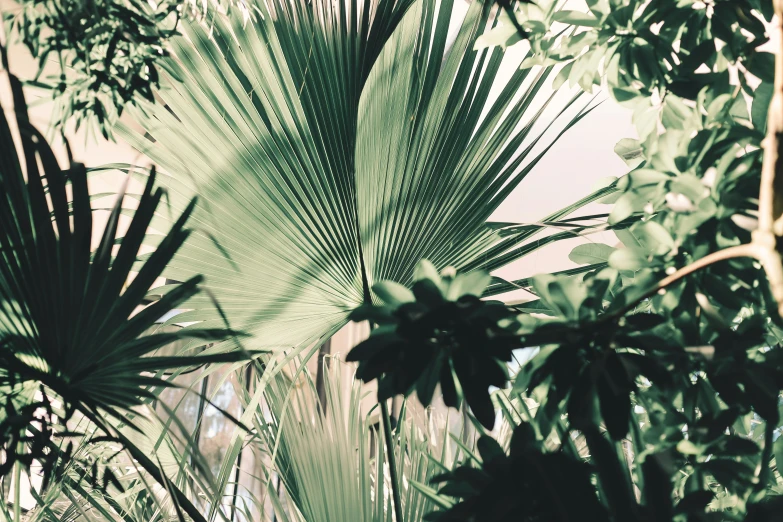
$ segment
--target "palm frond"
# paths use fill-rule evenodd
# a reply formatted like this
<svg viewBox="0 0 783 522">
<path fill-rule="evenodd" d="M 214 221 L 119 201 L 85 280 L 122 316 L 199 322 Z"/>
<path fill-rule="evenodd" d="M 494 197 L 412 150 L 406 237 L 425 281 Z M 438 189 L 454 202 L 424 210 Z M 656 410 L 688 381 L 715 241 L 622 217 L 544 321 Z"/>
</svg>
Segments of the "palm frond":
<svg viewBox="0 0 783 522">
<path fill-rule="evenodd" d="M 70 465 L 73 455 L 55 444 L 56 431 L 69 430 L 76 411 L 97 426 L 101 437 L 113 439 L 160 484 L 193 520 L 203 520 L 185 495 L 166 475 L 154 453 L 144 453 L 131 439 L 143 431 L 135 409 L 154 399 L 160 390 L 173 384 L 161 375 L 165 370 L 244 360 L 251 356 L 243 350 L 205 355 L 156 355 L 158 350 L 180 339 L 197 339 L 202 343 L 234 336 L 237 332 L 225 327 L 181 329 L 173 332 L 146 334 L 159 319 L 198 293 L 202 278 L 196 275 L 147 306 L 144 296 L 191 232 L 184 226 L 196 203 L 192 199 L 161 237 L 156 249 L 139 262 L 140 250 L 165 191 L 156 186 L 154 168 L 148 177 L 120 245 L 116 248 L 124 191 L 120 192 L 94 251 L 90 243 L 95 229 L 85 166 L 71 162 L 69 169 L 62 170 L 45 139 L 30 123 L 20 81 L 9 73 L 17 129 L 20 135 L 21 151 L 17 149 L 5 110 L 0 113 L 0 256 L 0 400 L 5 406 L 0 418 L 3 458 L 0 477 L 16 465 L 42 464 L 44 471 L 44 491 L 48 480 L 63 474 L 53 472 L 59 466 Z M 81 501 L 72 503 L 71 508 L 82 513 Z M 5 68 L 8 64 L 4 50 L 0 47 Z"/>
<path fill-rule="evenodd" d="M 406 284 L 416 262 L 426 256 L 439 267 L 494 268 L 529 252 L 515 248 L 524 237 L 504 238 L 485 224 L 491 213 L 520 182 L 561 134 L 589 112 L 567 102 L 546 121 L 553 98 L 539 96 L 551 70 L 518 70 L 494 102 L 486 98 L 498 75 L 503 54 L 498 50 L 472 50 L 475 41 L 491 23 L 490 7 L 477 1 L 470 7 L 452 46 L 447 46 L 454 2 L 374 0 L 331 1 L 276 0 L 254 3 L 256 18 L 246 25 L 239 13 L 218 18 L 207 28 L 187 25 L 169 67 L 181 81 L 169 81 L 160 94 L 166 105 L 149 105 L 136 115 L 146 136 L 124 126 L 119 132 L 166 171 L 159 181 L 168 188 L 173 209 L 180 210 L 195 192 L 204 200 L 191 219 L 200 234 L 194 235 L 167 267 L 167 277 L 183 281 L 195 273 L 203 273 L 232 323 L 252 334 L 247 347 L 305 347 L 346 322 L 349 311 L 371 298 L 372 282 L 390 278 Z M 178 321 L 201 321 L 202 328 L 216 326 L 223 320 L 209 298 L 194 296 Z M 171 219 L 161 212 L 153 226 L 162 227 Z"/>
<path fill-rule="evenodd" d="M 280 373 L 267 388 L 270 419 L 258 427 L 268 448 L 278 447 L 273 463 L 282 480 L 287 496 L 303 520 L 309 522 L 330 520 L 391 522 L 389 461 L 381 429 L 371 421 L 378 416 L 362 412 L 362 386 L 349 374 L 354 368 L 334 358 L 329 365 L 326 361 L 324 387 L 326 400 L 321 404 L 312 381 L 303 378 L 304 385 L 295 387 Z M 410 481 L 426 483 L 433 475 L 454 464 L 454 452 L 445 452 L 443 447 L 449 440 L 444 428 L 439 428 L 432 439 L 409 415 L 404 415 L 393 434 L 398 474 L 403 484 L 402 500 L 406 521 L 419 522 L 436 507 L 416 489 L 409 486 Z M 451 460 L 440 464 L 445 455 L 449 455 Z"/>
<path fill-rule="evenodd" d="M 222 361 L 235 361 L 248 356 L 243 351 L 204 359 L 193 357 L 145 357 L 179 338 L 221 339 L 233 333 L 225 328 L 183 330 L 164 334 L 142 335 L 159 318 L 198 293 L 201 277 L 194 276 L 177 289 L 137 313 L 150 287 L 191 232 L 184 226 L 195 204 L 192 200 L 133 278 L 131 272 L 151 220 L 163 196 L 162 188 L 155 189 L 155 171 L 149 176 L 139 204 L 119 249 L 113 254 L 123 196 L 119 194 L 95 252 L 91 250 L 93 223 L 85 166 L 75 163 L 63 171 L 42 135 L 30 125 L 19 80 L 10 75 L 22 148 L 18 154 L 5 113 L 0 116 L 0 145 L 4 152 L 0 182 L 0 384 L 11 387 L 30 381 L 44 384 L 69 404 L 108 411 L 128 410 L 150 394 L 145 387 L 167 384 L 147 372 Z"/>
</svg>

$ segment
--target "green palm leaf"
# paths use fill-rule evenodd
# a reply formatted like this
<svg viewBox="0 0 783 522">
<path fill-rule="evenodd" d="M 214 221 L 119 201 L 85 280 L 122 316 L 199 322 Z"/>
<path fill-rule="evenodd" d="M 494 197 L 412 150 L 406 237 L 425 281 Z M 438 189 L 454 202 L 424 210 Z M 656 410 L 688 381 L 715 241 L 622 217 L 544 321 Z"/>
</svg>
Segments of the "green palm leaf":
<svg viewBox="0 0 783 522">
<path fill-rule="evenodd" d="M 272 448 L 280 440 L 274 463 L 284 485 L 286 494 L 302 519 L 307 522 L 339 520 L 347 522 L 393 522 L 393 511 L 388 504 L 391 498 L 388 467 L 389 460 L 381 429 L 371 424 L 372 415 L 362 414 L 362 385 L 350 376 L 350 383 L 345 381 L 346 364 L 334 359 L 324 370 L 325 409 L 321 407 L 314 384 L 309 380 L 301 387 L 292 390 L 290 381 L 280 374 L 266 387 L 271 420 L 257 426 L 266 446 Z M 419 522 L 436 507 L 425 496 L 409 485 L 411 481 L 427 483 L 430 478 L 456 464 L 456 451 L 451 447 L 447 428 L 432 428 L 434 439 L 420 429 L 411 415 L 405 415 L 395 430 L 393 444 L 399 476 L 405 478 L 402 495 L 404 519 L 409 522 Z"/>
<path fill-rule="evenodd" d="M 170 174 L 159 179 L 169 190 L 172 207 L 181 210 L 195 192 L 204 198 L 192 219 L 199 230 L 168 265 L 167 276 L 181 281 L 202 272 L 232 322 L 253 335 L 248 347 L 303 347 L 345 323 L 350 310 L 372 298 L 369 288 L 374 281 L 391 279 L 407 284 L 417 260 L 427 257 L 441 267 L 495 268 L 533 250 L 516 248 L 536 232 L 503 238 L 485 222 L 563 132 L 588 112 L 568 118 L 563 114 L 576 100 L 569 101 L 549 123 L 538 120 L 551 99 L 536 99 L 551 70 L 516 72 L 495 101 L 486 101 L 491 85 L 497 81 L 502 52 L 472 49 L 476 39 L 490 23 L 490 8 L 477 1 L 471 6 L 452 46 L 446 49 L 453 4 L 386 0 L 325 1 L 274 0 L 255 3 L 256 19 L 246 25 L 239 13 L 217 19 L 207 28 L 187 26 L 168 67 L 180 81 L 168 81 L 160 94 L 166 104 L 150 105 L 136 115 L 147 135 L 123 126 L 119 132 Z M 178 321 L 202 321 L 201 327 L 220 325 L 221 315 L 208 298 L 195 296 Z M 170 218 L 160 213 L 155 228 L 163 226 Z M 587 198 L 569 212 L 595 198 Z"/>
<path fill-rule="evenodd" d="M 136 211 L 116 255 L 112 254 L 122 205 L 122 192 L 113 208 L 96 251 L 91 253 L 93 223 L 85 166 L 73 162 L 68 170 L 61 170 L 43 136 L 29 124 L 19 81 L 11 77 L 23 154 L 18 155 L 6 116 L 0 114 L 0 142 L 4 151 L 0 179 L 0 385 L 14 386 L 30 381 L 44 383 L 69 404 L 108 411 L 127 410 L 152 396 L 145 388 L 168 384 L 146 372 L 245 358 L 245 352 L 203 357 L 148 357 L 159 348 L 182 338 L 196 338 L 207 341 L 225 337 L 233 332 L 224 328 L 182 330 L 170 333 L 143 335 L 158 319 L 198 293 L 201 279 L 198 275 L 137 313 L 150 287 L 190 233 L 184 226 L 196 202 L 190 202 L 154 251 L 131 278 L 131 272 L 151 220 L 164 193 L 160 188 L 154 190 L 156 175 L 150 175 Z"/>
<path fill-rule="evenodd" d="M 30 123 L 19 79 L 9 74 L 21 150 L 17 150 L 5 111 L 0 114 L 0 235 L 0 401 L 5 405 L 0 414 L 0 431 L 4 458 L 0 468 L 1 477 L 15 465 L 42 464 L 48 482 L 60 451 L 55 444 L 53 430 L 69 429 L 76 410 L 98 427 L 102 435 L 120 443 L 143 469 L 161 485 L 173 486 L 149 452 L 141 451 L 133 440 L 141 433 L 134 409 L 155 398 L 157 392 L 173 383 L 162 377 L 164 370 L 244 360 L 250 355 L 243 350 L 216 354 L 159 356 L 155 351 L 180 339 L 197 339 L 202 343 L 234 336 L 234 332 L 224 327 L 183 329 L 173 332 L 147 334 L 159 319 L 199 293 L 202 278 L 196 275 L 147 306 L 146 293 L 190 234 L 185 225 L 196 203 L 191 199 L 146 259 L 139 262 L 139 252 L 165 191 L 155 187 L 155 171 L 151 171 L 120 245 L 116 248 L 124 190 L 119 196 L 100 235 L 98 249 L 91 249 L 94 226 L 85 166 L 72 162 L 67 170 L 61 169 L 44 137 Z M 172 495 L 193 520 L 204 520 L 182 492 L 172 488 Z M 52 398 L 61 403 L 57 413 L 42 417 L 52 406 Z M 44 399 L 33 399 L 31 392 L 41 391 Z M 0 48 L 5 70 L 7 65 L 4 49 Z"/>
</svg>

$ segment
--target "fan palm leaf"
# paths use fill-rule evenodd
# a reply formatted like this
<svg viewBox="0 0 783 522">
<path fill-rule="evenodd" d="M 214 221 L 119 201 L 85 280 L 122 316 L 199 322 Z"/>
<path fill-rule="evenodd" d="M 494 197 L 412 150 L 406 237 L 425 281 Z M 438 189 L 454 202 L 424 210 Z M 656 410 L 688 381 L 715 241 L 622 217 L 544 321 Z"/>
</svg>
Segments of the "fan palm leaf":
<svg viewBox="0 0 783 522">
<path fill-rule="evenodd" d="M 168 173 L 159 179 L 169 190 L 172 207 L 180 210 L 195 192 L 205 200 L 191 219 L 201 231 L 179 251 L 166 270 L 169 278 L 183 281 L 195 273 L 203 273 L 232 323 L 252 334 L 248 347 L 303 347 L 346 323 L 349 311 L 372 298 L 370 289 L 374 281 L 389 279 L 407 284 L 417 260 L 427 257 L 439 267 L 495 268 L 535 249 L 517 247 L 541 228 L 503 237 L 485 222 L 564 131 L 589 112 L 570 110 L 575 98 L 556 109 L 550 122 L 540 120 L 551 100 L 539 94 L 551 70 L 516 72 L 495 101 L 488 101 L 489 90 L 497 80 L 503 54 L 498 50 L 473 50 L 474 42 L 491 22 L 491 7 L 474 1 L 449 48 L 453 3 L 396 0 L 273 0 L 253 3 L 255 20 L 247 22 L 238 11 L 210 22 L 210 26 L 187 25 L 167 67 L 178 80 L 167 81 L 159 94 L 165 103 L 146 106 L 136 115 L 145 135 L 123 125 L 119 133 Z M 178 320 L 200 322 L 207 328 L 220 323 L 221 315 L 208 298 L 195 296 Z M 550 222 L 603 195 L 597 194 L 545 220 Z M 161 226 L 170 218 L 160 214 Z"/>
<path fill-rule="evenodd" d="M 62 170 L 42 135 L 30 125 L 19 81 L 10 76 L 23 152 L 18 155 L 8 120 L 0 113 L 0 145 L 5 152 L 0 162 L 0 384 L 13 387 L 32 381 L 50 387 L 66 404 L 110 412 L 127 411 L 153 395 L 146 389 L 169 384 L 153 374 L 159 370 L 246 358 L 245 352 L 204 357 L 153 356 L 156 350 L 181 338 L 217 339 L 233 333 L 225 328 L 207 329 L 200 328 L 142 336 L 161 317 L 196 294 L 202 278 L 196 275 L 176 290 L 139 311 L 150 287 L 191 232 L 184 226 L 196 203 L 193 199 L 136 273 L 131 274 L 149 224 L 165 192 L 155 187 L 155 171 L 149 177 L 138 206 L 116 255 L 112 251 L 116 239 L 123 198 L 122 192 L 109 217 L 96 252 L 91 251 L 93 220 L 85 166 L 73 162 L 68 170 Z"/>
</svg>

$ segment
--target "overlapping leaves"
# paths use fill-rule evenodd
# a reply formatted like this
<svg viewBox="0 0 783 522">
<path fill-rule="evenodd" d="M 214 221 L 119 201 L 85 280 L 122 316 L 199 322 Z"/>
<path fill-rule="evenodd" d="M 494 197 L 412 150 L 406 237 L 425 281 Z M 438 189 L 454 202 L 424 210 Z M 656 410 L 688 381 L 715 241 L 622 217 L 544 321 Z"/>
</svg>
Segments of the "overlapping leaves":
<svg viewBox="0 0 783 522">
<path fill-rule="evenodd" d="M 369 320 L 376 325 L 369 338 L 355 347 L 348 355 L 348 361 L 359 361 L 357 377 L 367 382 L 377 379 L 379 401 L 400 394 L 408 395 L 414 388 L 422 405 L 430 405 L 438 383 L 446 406 L 458 407 L 463 397 L 479 421 L 489 429 L 494 425 L 495 413 L 489 393 L 490 386 L 503 387 L 508 379 L 506 365 L 511 359 L 511 351 L 519 345 L 513 333 L 499 326 L 499 321 L 511 315 L 503 303 L 483 301 L 479 299 L 490 281 L 489 275 L 479 271 L 454 276 L 439 274 L 431 263 L 422 260 L 417 267 L 412 291 L 394 282 L 378 282 L 372 289 L 383 301 L 383 305 L 366 305 L 356 310 L 351 317 L 355 321 Z"/>
<path fill-rule="evenodd" d="M 155 174 L 151 173 L 120 247 L 113 253 L 122 207 L 122 193 L 109 216 L 96 251 L 91 248 L 94 226 L 85 166 L 73 162 L 68 170 L 61 169 L 44 137 L 30 125 L 20 82 L 9 74 L 15 105 L 16 120 L 22 147 L 18 152 L 5 113 L 0 116 L 0 139 L 5 153 L 0 160 L 0 347 L 0 397 L 14 408 L 10 415 L 0 414 L 3 427 L 20 432 L 4 441 L 31 443 L 22 452 L 35 458 L 51 454 L 50 440 L 26 439 L 34 423 L 38 430 L 54 435 L 46 424 L 52 416 L 49 400 L 59 401 L 57 429 L 62 430 L 75 409 L 92 416 L 108 416 L 129 421 L 126 414 L 145 400 L 155 397 L 150 388 L 170 385 L 156 374 L 162 370 L 244 359 L 248 356 L 242 351 L 216 355 L 156 356 L 154 351 L 178 339 L 195 338 L 206 342 L 235 335 L 229 328 L 200 329 L 145 335 L 158 319 L 197 293 L 201 277 L 193 277 L 176 290 L 140 310 L 149 288 L 190 233 L 184 226 L 196 201 L 182 214 L 167 234 L 161 236 L 158 248 L 137 266 L 139 250 L 164 192 L 155 186 Z M 44 398 L 33 399 L 38 390 Z"/>
</svg>

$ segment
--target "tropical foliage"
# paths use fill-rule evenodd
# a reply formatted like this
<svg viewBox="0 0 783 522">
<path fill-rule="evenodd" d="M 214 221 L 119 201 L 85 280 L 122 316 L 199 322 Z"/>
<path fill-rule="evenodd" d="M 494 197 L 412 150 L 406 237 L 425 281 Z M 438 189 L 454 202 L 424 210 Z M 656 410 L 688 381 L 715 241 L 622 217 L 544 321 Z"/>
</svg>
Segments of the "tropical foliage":
<svg viewBox="0 0 783 522">
<path fill-rule="evenodd" d="M 369 320 L 376 326 L 368 339 L 352 350 L 348 356 L 347 361 L 360 361 L 356 376 L 366 382 L 378 380 L 378 400 L 385 400 L 399 394 L 406 395 L 415 389 L 420 403 L 430 405 L 438 384 L 446 406 L 458 407 L 462 395 L 478 420 L 489 430 L 494 426 L 495 412 L 489 393 L 490 386 L 503 386 L 507 380 L 506 366 L 512 359 L 512 351 L 520 345 L 516 336 L 498 326 L 499 320 L 508 318 L 508 311 L 502 303 L 479 300 L 491 279 L 487 272 L 477 271 L 452 277 L 441 277 L 431 263 L 423 260 L 416 268 L 412 290 L 391 281 L 376 284 L 372 290 L 384 300 L 381 306 L 366 305 L 356 310 L 351 316 L 354 321 Z"/>
<path fill-rule="evenodd" d="M 183 27 L 189 39 L 174 40 L 174 54 L 164 62 L 174 77 L 159 92 L 166 105 L 147 105 L 135 115 L 148 131 L 145 139 L 121 125 L 119 130 L 166 169 L 166 176 L 128 169 L 146 188 L 132 209 L 120 197 L 96 252 L 74 264 L 61 263 L 74 243 L 66 232 L 70 215 L 82 249 L 91 247 L 81 222 L 91 214 L 84 170 L 76 164 L 64 176 L 45 147 L 47 173 L 39 186 L 14 169 L 19 187 L 37 187 L 56 199 L 35 204 L 40 222 L 46 203 L 52 205 L 48 243 L 34 246 L 62 252 L 24 270 L 50 273 L 25 295 L 43 296 L 74 278 L 91 288 L 97 298 L 71 303 L 80 287 L 63 286 L 62 300 L 40 298 L 39 322 L 54 316 L 60 325 L 45 332 L 40 345 L 49 351 L 74 346 L 67 354 L 78 371 L 71 375 L 54 354 L 42 353 L 39 373 L 17 379 L 44 383 L 43 400 L 7 401 L 29 417 L 8 414 L 23 463 L 28 465 L 53 457 L 45 475 L 57 479 L 38 490 L 39 517 L 68 517 L 89 510 L 93 516 L 156 518 L 186 513 L 193 519 L 235 517 L 237 488 L 226 511 L 221 492 L 229 489 L 251 426 L 274 400 L 273 388 L 279 369 L 344 324 L 353 307 L 371 300 L 370 285 L 377 278 L 395 276 L 404 282 L 422 251 L 445 265 L 500 267 L 538 247 L 518 246 L 546 226 L 540 225 L 501 235 L 484 222 L 559 137 L 590 110 L 567 99 L 549 123 L 538 121 L 554 98 L 536 100 L 552 69 L 536 74 L 521 70 L 495 101 L 486 100 L 503 58 L 500 52 L 472 51 L 472 44 L 490 22 L 490 7 L 472 6 L 454 42 L 447 40 L 453 5 L 435 7 L 412 3 L 370 2 L 333 8 L 330 4 L 264 4 L 246 31 L 242 13 L 229 13 L 207 29 L 194 22 Z M 241 347 L 295 348 L 266 363 L 252 394 L 243 397 L 244 412 L 214 478 L 205 468 L 183 424 L 149 417 L 149 408 L 183 371 L 161 372 L 168 366 L 184 367 L 238 359 L 237 341 L 225 327 L 226 317 L 252 335 Z M 391 431 L 384 431 L 383 446 L 376 444 L 374 465 L 360 460 L 359 476 L 366 481 L 371 468 L 377 477 L 373 495 L 391 479 L 391 492 L 374 500 L 373 517 L 390 517 L 390 505 L 419 517 L 428 511 L 413 489 L 401 497 L 398 483 L 412 478 L 425 483 L 430 472 L 406 450 L 396 456 Z M 195 340 L 182 352 L 189 354 L 211 340 L 228 340 L 198 357 L 149 356 L 162 346 L 182 338 Z M 161 300 L 130 318 L 165 264 L 168 276 L 186 283 L 153 291 Z M 190 308 L 165 325 L 199 323 L 192 327 L 135 339 L 174 308 Z M 248 441 L 258 448 L 293 445 L 264 423 Z M 549 224 L 613 190 L 607 188 L 545 219 Z M 209 276 L 212 293 L 195 295 L 200 272 Z M 317 516 L 305 499 L 292 497 L 301 516 Z M 8 323 L 25 317 L 23 304 L 8 311 Z M 133 214 L 132 226 L 118 234 L 119 216 Z M 187 217 L 201 234 L 190 236 L 183 250 Z M 168 187 L 166 208 L 155 209 L 163 194 L 154 183 Z M 282 476 L 289 497 L 298 489 L 296 480 Z M 137 258 L 142 243 L 155 251 L 144 261 Z M 208 196 L 192 217 L 195 193 Z M 395 432 L 395 441 L 410 425 L 404 416 Z M 174 226 L 170 237 L 145 233 Z M 323 60 L 304 60 L 316 45 Z M 45 426 L 43 435 L 30 432 L 30 425 Z M 122 319 L 133 325 L 126 340 Z M 384 453 L 389 457 L 389 478 L 384 471 Z M 196 470 L 186 473 L 182 466 L 196 462 Z M 164 488 L 149 489 L 150 476 Z M 71 381 L 89 393 L 75 394 Z M 391 129 L 394 140 L 377 139 Z M 62 192 L 69 182 L 82 188 Z M 329 71 L 335 59 L 343 69 Z M 203 141 L 224 146 L 206 149 Z M 87 372 L 77 362 L 90 360 Z M 63 381 L 48 382 L 49 372 Z M 271 448 L 271 465 L 279 454 Z M 358 416 L 345 429 L 355 429 Z M 183 133 L 183 124 L 197 132 Z"/>
<path fill-rule="evenodd" d="M 192 237 L 166 269 L 169 279 L 182 280 L 201 272 L 234 326 L 251 334 L 246 347 L 295 348 L 288 358 L 344 325 L 352 309 L 372 299 L 370 289 L 376 280 L 391 279 L 407 285 L 417 260 L 426 256 L 438 267 L 454 265 L 462 269 L 495 269 L 563 236 L 548 237 L 536 245 L 523 244 L 547 225 L 531 226 L 501 234 L 486 225 L 490 215 L 531 170 L 561 133 L 582 118 L 590 108 L 568 110 L 577 100 L 571 99 L 546 123 L 537 121 L 551 99 L 534 100 L 552 70 L 519 70 L 494 102 L 486 99 L 503 59 L 501 51 L 473 51 L 474 42 L 489 23 L 490 8 L 478 3 L 472 5 L 450 49 L 446 52 L 452 2 L 430 7 L 425 2 L 362 1 L 339 3 L 275 2 L 257 6 L 263 13 L 248 30 L 238 12 L 217 20 L 208 30 L 195 25 L 182 26 L 189 40 L 178 40 L 171 66 L 182 81 L 168 83 L 160 93 L 165 104 L 151 105 L 136 114 L 146 136 L 120 124 L 120 133 L 170 175 L 158 181 L 169 188 L 171 207 L 181 209 L 196 192 L 203 201 L 193 216 L 202 234 Z M 177 321 L 200 321 L 203 327 L 221 323 L 221 313 L 210 299 L 195 297 Z M 614 191 L 609 187 L 543 220 L 551 224 L 583 205 Z M 168 216 L 160 212 L 152 225 L 168 223 Z M 545 132 L 563 119 L 555 134 Z"/>
<path fill-rule="evenodd" d="M 778 210 L 775 186 L 780 109 L 773 101 L 768 125 L 764 119 L 772 94 L 780 90 L 782 70 L 774 71 L 774 57 L 757 49 L 768 39 L 762 17 L 772 18 L 772 3 L 718 2 L 714 3 L 609 1 L 588 3 L 590 12 L 562 11 L 550 2 L 522 3 L 504 25 L 488 33 L 480 45 L 507 44 L 527 36 L 538 53 L 528 64 L 566 61 L 559 75 L 590 89 L 599 77 L 594 71 L 603 59 L 610 91 L 617 101 L 632 107 L 641 141 L 622 141 L 616 149 L 634 169 L 616 184 L 621 193 L 608 220 L 617 224 L 634 215 L 642 219 L 617 233 L 620 246 L 589 244 L 575 248 L 570 257 L 577 263 L 607 261 L 608 267 L 579 277 L 537 276 L 532 281 L 537 316 L 510 309 L 495 326 L 508 332 L 473 346 L 489 355 L 512 331 L 522 347 L 534 347 L 538 353 L 509 381 L 514 385 L 494 394 L 514 434 L 497 442 L 487 435 L 479 443 L 482 465 L 462 466 L 438 478 L 442 502 L 457 498 L 451 508 L 434 518 L 449 520 L 773 520 L 780 504 L 781 477 L 777 466 L 780 392 L 783 386 L 778 307 L 780 258 L 775 245 Z M 384 328 L 411 346 L 409 318 L 400 310 L 385 315 Z M 420 354 L 451 354 L 450 335 L 440 332 Z M 434 313 L 417 316 L 415 331 L 428 331 L 445 323 Z M 369 341 L 357 347 L 357 359 L 371 361 Z M 549 32 L 554 21 L 573 25 L 564 31 Z"/>
<path fill-rule="evenodd" d="M 169 55 L 169 40 L 179 34 L 178 28 L 181 18 L 202 20 L 215 15 L 216 11 L 235 7 L 240 10 L 244 7 L 242 3 L 218 5 L 190 1 L 166 0 L 159 2 L 148 2 L 137 0 L 100 0 L 87 2 L 78 0 L 24 0 L 4 13 L 4 21 L 10 35 L 21 42 L 38 62 L 39 71 L 29 84 L 50 92 L 55 103 L 53 122 L 60 127 L 73 120 L 77 130 L 83 123 L 91 130 L 97 130 L 106 138 L 113 138 L 113 126 L 126 107 L 135 105 L 141 99 L 154 101 L 154 90 L 160 86 L 160 72 L 165 69 L 164 58 Z"/>
<path fill-rule="evenodd" d="M 22 469 L 43 468 L 30 520 L 149 520 L 416 521 L 594 520 L 598 521 L 773 520 L 781 502 L 779 397 L 783 384 L 780 350 L 783 267 L 776 246 L 783 229 L 776 178 L 783 113 L 783 59 L 766 52 L 772 1 L 587 0 L 587 10 L 548 0 L 472 4 L 458 21 L 452 1 L 392 0 L 270 0 L 209 18 L 178 21 L 182 38 L 160 26 L 181 15 L 174 3 L 107 12 L 106 29 L 78 29 L 102 45 L 66 48 L 35 28 L 72 21 L 36 2 L 17 26 L 38 57 L 61 51 L 98 74 L 95 93 L 71 106 L 97 115 L 130 105 L 134 123 L 103 121 L 155 162 L 160 172 L 116 164 L 89 171 L 77 163 L 62 171 L 42 136 L 30 127 L 18 80 L 12 79 L 22 152 L 4 158 L 2 177 L 0 359 L 4 477 L 14 470 L 13 520 L 18 521 Z M 632 110 L 639 138 L 620 141 L 615 151 L 628 163 L 630 173 L 535 224 L 489 223 L 490 217 L 563 134 L 593 109 L 580 95 L 562 97 L 566 84 L 588 91 L 602 84 L 613 100 Z M 552 242 L 596 231 L 613 231 L 620 244 L 581 243 L 569 255 L 578 268 L 505 282 L 490 273 Z M 122 192 L 95 247 L 87 176 L 118 168 L 144 189 L 138 194 Z M 326 356 L 316 385 L 305 364 L 350 319 L 370 322 L 373 332 L 347 356 L 355 366 Z M 205 403 L 219 411 L 234 426 L 215 463 L 199 453 Z M 531 49 L 495 97 L 505 46 L 527 41 Z M 512 289 L 528 289 L 533 300 L 513 306 L 487 299 Z M 569 216 L 593 201 L 615 203 L 608 216 Z M 126 41 L 127 22 L 145 16 L 150 35 Z M 459 412 L 456 428 L 450 411 L 443 422 L 431 408 L 440 401 Z M 239 404 L 232 410 L 215 399 L 227 384 Z M 186 419 L 188 394 L 201 402 L 196 419 Z M 393 416 L 386 400 L 414 394 Z M 247 458 L 254 462 L 256 490 L 247 489 Z M 17 150 L 4 117 L 3 150 Z M 182 399 L 171 406 L 163 394 L 181 385 Z M 161 274 L 172 283 L 149 291 Z M 119 224 L 123 214 L 133 217 L 126 231 Z M 210 292 L 196 292 L 204 276 Z M 540 96 L 552 81 L 556 94 Z M 359 381 L 378 386 L 369 395 Z"/>
<path fill-rule="evenodd" d="M 40 465 L 47 480 L 62 473 L 74 455 L 72 437 L 81 435 L 68 425 L 76 413 L 91 420 L 102 433 L 95 437 L 115 441 L 129 450 L 135 460 L 163 485 L 166 481 L 154 462 L 130 445 L 119 424 L 141 432 L 134 419 L 134 408 L 155 398 L 154 389 L 171 385 L 159 375 L 165 370 L 247 359 L 248 353 L 241 351 L 209 355 L 155 356 L 158 349 L 180 338 L 198 339 L 203 343 L 235 335 L 229 328 L 200 328 L 145 335 L 158 319 L 200 291 L 201 276 L 194 277 L 170 293 L 140 310 L 149 288 L 190 233 L 185 226 L 195 201 L 178 217 L 168 233 L 160 236 L 158 247 L 147 259 L 137 265 L 137 258 L 151 220 L 165 192 L 155 186 L 155 173 L 151 173 L 119 248 L 113 253 L 124 194 L 120 194 L 93 252 L 91 244 L 94 226 L 85 166 L 72 162 L 68 170 L 62 170 L 44 137 L 30 125 L 20 81 L 10 76 L 21 148 L 18 152 L 6 114 L 0 114 L 0 138 L 3 152 L 0 181 L 2 204 L 0 227 L 0 397 L 4 406 L 0 416 L 3 460 L 0 470 L 5 477 L 14 467 Z M 116 481 L 109 469 L 102 479 Z M 185 511 L 189 502 L 182 495 Z"/>
</svg>

